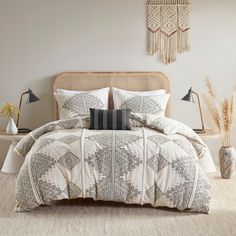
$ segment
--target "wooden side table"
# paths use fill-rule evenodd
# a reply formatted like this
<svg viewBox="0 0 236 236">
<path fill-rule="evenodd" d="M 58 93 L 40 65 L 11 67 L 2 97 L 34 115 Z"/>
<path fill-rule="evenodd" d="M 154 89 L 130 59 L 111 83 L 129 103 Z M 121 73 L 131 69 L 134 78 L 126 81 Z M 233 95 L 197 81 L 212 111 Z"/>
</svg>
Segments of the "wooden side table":
<svg viewBox="0 0 236 236">
<path fill-rule="evenodd" d="M 9 135 L 4 132 L 5 131 L 0 131 L 0 139 L 2 140 L 11 142 L 11 143 L 3 165 L 1 171 L 4 173 L 18 173 L 24 161 L 24 158 L 16 153 L 15 151 L 14 153 L 14 149 L 16 145 L 23 137 L 27 135 L 28 134 L 23 134 Z"/>
<path fill-rule="evenodd" d="M 218 138 L 220 135 L 219 131 L 218 131 L 214 129 L 205 129 L 205 133 L 200 133 L 198 134 L 201 138 L 205 139 L 203 138 Z"/>
</svg>

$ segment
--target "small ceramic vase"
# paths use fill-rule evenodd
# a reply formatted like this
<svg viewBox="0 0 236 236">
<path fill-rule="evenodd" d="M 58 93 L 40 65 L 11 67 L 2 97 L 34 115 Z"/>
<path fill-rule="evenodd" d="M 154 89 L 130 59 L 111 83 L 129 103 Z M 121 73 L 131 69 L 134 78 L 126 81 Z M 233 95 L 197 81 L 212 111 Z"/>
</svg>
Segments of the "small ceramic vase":
<svg viewBox="0 0 236 236">
<path fill-rule="evenodd" d="M 221 147 L 221 148 L 219 151 L 219 158 L 220 170 L 222 178 L 226 179 L 230 179 L 232 176 L 233 172 L 235 168 L 236 158 L 236 151 L 234 147 Z"/>
<path fill-rule="evenodd" d="M 6 133 L 9 134 L 14 135 L 18 133 L 18 128 L 17 128 L 15 123 L 12 117 L 10 117 L 9 120 L 8 124 L 6 128 Z"/>
</svg>

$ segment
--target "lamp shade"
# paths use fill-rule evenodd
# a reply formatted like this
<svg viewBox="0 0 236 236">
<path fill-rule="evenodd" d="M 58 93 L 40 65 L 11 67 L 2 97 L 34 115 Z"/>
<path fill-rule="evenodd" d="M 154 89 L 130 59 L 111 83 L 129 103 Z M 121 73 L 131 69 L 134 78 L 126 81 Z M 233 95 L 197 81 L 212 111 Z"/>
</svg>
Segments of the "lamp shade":
<svg viewBox="0 0 236 236">
<path fill-rule="evenodd" d="M 195 103 L 193 96 L 193 92 L 191 87 L 188 92 L 182 99 L 183 101 L 187 101 L 190 102 Z"/>
<path fill-rule="evenodd" d="M 201 121 L 202 128 L 200 129 L 192 129 L 197 133 L 205 133 L 204 123 L 202 113 L 200 99 L 198 93 L 197 93 L 191 89 L 193 88 L 191 87 L 188 92 L 182 99 L 183 100 L 189 102 L 195 103 L 193 96 L 194 94 L 197 98 L 197 101 L 199 109 L 199 110 Z"/>
<path fill-rule="evenodd" d="M 32 103 L 40 100 L 32 91 L 30 88 L 28 91 L 28 98 L 27 103 Z"/>
</svg>

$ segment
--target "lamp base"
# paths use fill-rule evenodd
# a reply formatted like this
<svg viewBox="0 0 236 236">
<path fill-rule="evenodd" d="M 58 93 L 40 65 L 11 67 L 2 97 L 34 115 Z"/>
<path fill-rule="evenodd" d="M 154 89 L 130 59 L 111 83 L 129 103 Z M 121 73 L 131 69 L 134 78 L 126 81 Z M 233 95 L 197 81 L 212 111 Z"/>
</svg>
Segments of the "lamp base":
<svg viewBox="0 0 236 236">
<path fill-rule="evenodd" d="M 19 128 L 18 131 L 18 133 L 29 133 L 33 130 L 26 128 Z"/>
<path fill-rule="evenodd" d="M 206 132 L 205 129 L 193 129 L 196 133 L 200 133 L 201 134 Z"/>
</svg>

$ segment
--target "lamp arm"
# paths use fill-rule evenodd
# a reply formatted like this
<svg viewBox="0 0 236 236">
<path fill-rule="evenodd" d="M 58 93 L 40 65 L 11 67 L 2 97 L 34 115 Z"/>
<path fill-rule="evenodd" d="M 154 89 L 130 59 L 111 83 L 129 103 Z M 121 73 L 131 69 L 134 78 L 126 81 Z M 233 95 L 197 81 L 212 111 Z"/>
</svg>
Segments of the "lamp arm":
<svg viewBox="0 0 236 236">
<path fill-rule="evenodd" d="M 25 92 L 21 94 L 19 105 L 18 108 L 17 122 L 16 123 L 17 129 L 19 125 L 20 112 L 22 103 L 23 96 L 29 93 L 28 92 L 28 91 Z"/>
<path fill-rule="evenodd" d="M 204 124 L 202 112 L 200 100 L 198 93 L 197 93 L 194 91 L 191 92 L 197 96 L 199 110 L 200 112 L 200 116 L 201 120 L 202 130 L 204 130 L 205 129 Z"/>
</svg>

